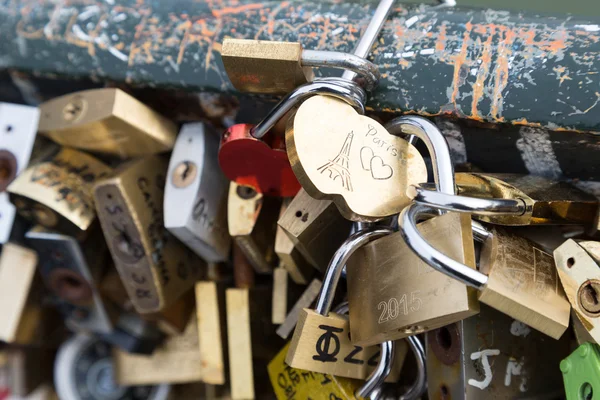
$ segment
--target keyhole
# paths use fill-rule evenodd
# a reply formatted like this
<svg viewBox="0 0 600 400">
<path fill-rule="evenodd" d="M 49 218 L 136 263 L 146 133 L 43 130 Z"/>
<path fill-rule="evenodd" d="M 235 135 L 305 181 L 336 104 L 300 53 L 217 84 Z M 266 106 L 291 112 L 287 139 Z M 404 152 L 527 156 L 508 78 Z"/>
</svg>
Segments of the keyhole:
<svg viewBox="0 0 600 400">
<path fill-rule="evenodd" d="M 190 161 L 181 161 L 176 167 L 173 172 L 172 179 L 173 185 L 178 188 L 183 188 L 189 186 L 194 180 L 196 176 L 197 172 L 197 168 L 196 164 Z"/>
<path fill-rule="evenodd" d="M 581 285 L 578 293 L 579 303 L 585 312 L 594 315 L 600 314 L 600 282 L 594 281 L 588 281 Z"/>
<path fill-rule="evenodd" d="M 580 393 L 580 399 L 583 400 L 592 400 L 593 398 L 593 389 L 590 383 L 586 382 L 581 386 Z"/>
</svg>

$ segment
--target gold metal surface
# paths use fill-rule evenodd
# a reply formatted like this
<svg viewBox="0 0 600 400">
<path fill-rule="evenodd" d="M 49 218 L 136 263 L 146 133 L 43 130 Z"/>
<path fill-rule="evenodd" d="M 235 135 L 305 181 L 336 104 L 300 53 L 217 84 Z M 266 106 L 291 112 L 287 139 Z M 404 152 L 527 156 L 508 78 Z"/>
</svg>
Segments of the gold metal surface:
<svg viewBox="0 0 600 400">
<path fill-rule="evenodd" d="M 481 254 L 479 267 L 481 272 L 489 276 L 488 282 L 479 296 L 480 301 L 558 340 L 569 326 L 570 306 L 559 280 L 552 256 L 537 247 L 533 242 L 508 232 L 500 227 L 489 227 L 491 234 L 484 243 Z"/>
<path fill-rule="evenodd" d="M 331 200 L 317 200 L 307 194 L 305 190 L 301 189 L 291 202 L 279 219 L 278 224 L 293 242 L 295 247 L 305 258 L 314 267 L 321 271 L 325 270 L 334 253 L 348 236 L 351 228 L 351 222 L 343 218 Z"/>
<path fill-rule="evenodd" d="M 306 308 L 300 312 L 296 327 L 285 361 L 290 367 L 343 377 L 364 380 L 377 365 L 374 355 L 379 351 L 379 346 L 361 347 L 350 342 L 350 325 L 347 317 L 332 312 L 326 317 L 317 313 L 313 310 Z M 408 347 L 404 341 L 397 341 L 396 348 L 392 369 L 386 381 L 393 382 L 398 381 Z"/>
<path fill-rule="evenodd" d="M 250 263 L 255 269 L 257 273 L 270 274 L 275 266 L 276 259 L 274 245 L 277 217 L 280 205 L 279 199 L 272 197 L 266 197 L 248 187 L 238 185 L 232 182 L 230 186 L 228 201 L 228 223 L 229 233 L 243 252 Z"/>
<path fill-rule="evenodd" d="M 201 372 L 203 381 L 210 384 L 221 385 L 225 384 L 225 372 L 222 335 L 221 324 L 221 316 L 224 311 L 223 306 L 219 300 L 219 289 L 217 283 L 213 282 L 197 282 L 195 288 L 199 344 L 199 348 L 201 359 Z"/>
<path fill-rule="evenodd" d="M 108 166 L 88 154 L 69 148 L 63 148 L 50 159 L 31 166 L 22 172 L 9 186 L 7 190 L 19 213 L 24 217 L 48 228 L 80 238 L 89 228 L 96 217 L 96 212 L 93 201 L 92 190 L 94 183 L 100 179 L 107 177 L 113 171 Z"/>
<path fill-rule="evenodd" d="M 59 144 L 96 152 L 115 155 L 126 158 L 164 152 L 172 149 L 178 128 L 175 124 L 120 89 L 108 88 L 82 91 L 55 98 L 42 104 L 39 126 L 39 131 Z"/>
<path fill-rule="evenodd" d="M 289 42 L 267 41 L 225 38 L 222 45 L 221 55 L 228 77 L 236 89 L 244 92 L 278 94 L 286 94 L 297 87 L 310 81 L 315 77 L 311 67 L 302 67 L 300 63 L 302 50 L 301 43 Z"/>
<path fill-rule="evenodd" d="M 526 206 L 526 211 L 523 215 L 477 216 L 472 216 L 482 221 L 505 225 L 572 224 L 590 224 L 598 211 L 598 200 L 594 197 L 567 183 L 552 181 L 542 177 L 530 175 L 508 174 L 456 173 L 456 182 L 458 189 L 458 194 L 468 196 L 486 198 L 522 199 Z"/>
<path fill-rule="evenodd" d="M 290 276 L 295 283 L 302 284 L 307 284 L 314 273 L 315 269 L 308 262 L 296 247 L 293 242 L 281 226 L 277 226 L 274 249 L 284 268 L 288 271 Z M 284 215 L 292 199 L 288 198 L 283 200 L 279 217 L 280 218 Z"/>
<path fill-rule="evenodd" d="M 302 103 L 293 119 L 289 120 L 286 132 L 286 143 L 288 155 L 294 173 L 308 194 L 318 199 L 331 199 L 345 217 L 354 221 L 375 221 L 400 212 L 410 201 L 405 192 L 409 185 L 427 182 L 427 170 L 422 157 L 416 148 L 400 137 L 389 134 L 383 126 L 371 118 L 359 115 L 351 106 L 341 100 L 326 96 L 314 96 Z"/>
<path fill-rule="evenodd" d="M 229 357 L 230 386 L 232 399 L 255 399 L 255 394 L 254 381 L 252 341 L 250 325 L 251 317 L 249 293 L 249 289 L 228 288 L 226 294 L 227 330 Z"/>
<path fill-rule="evenodd" d="M 195 281 L 201 278 L 206 271 L 206 263 L 169 233 L 163 226 L 163 202 L 165 175 L 167 170 L 167 161 L 159 156 L 150 156 L 128 163 L 117 171 L 113 177 L 101 181 L 94 187 L 94 196 L 102 229 L 111 254 L 131 300 L 138 312 L 147 313 L 159 311 L 170 305 L 194 285 Z"/>
<path fill-rule="evenodd" d="M 352 342 L 361 345 L 371 345 L 388 340 L 395 340 L 421 332 L 431 330 L 455 322 L 476 314 L 479 310 L 476 291 L 432 268 L 421 260 L 407 246 L 398 232 L 374 241 L 356 251 L 347 264 L 347 276 L 350 312 L 350 323 Z M 473 240 L 469 216 L 465 214 L 448 213 L 418 224 L 419 230 L 428 243 L 448 256 L 475 269 L 475 260 Z"/>
<path fill-rule="evenodd" d="M 567 297 L 577 317 L 596 343 L 600 341 L 600 313 L 591 312 L 585 309 L 585 305 L 580 302 L 581 298 L 580 293 L 592 282 L 598 282 L 600 279 L 600 268 L 595 259 L 600 253 L 597 253 L 598 246 L 598 242 L 582 242 L 578 243 L 570 238 L 554 251 L 555 262 L 559 277 Z"/>
</svg>

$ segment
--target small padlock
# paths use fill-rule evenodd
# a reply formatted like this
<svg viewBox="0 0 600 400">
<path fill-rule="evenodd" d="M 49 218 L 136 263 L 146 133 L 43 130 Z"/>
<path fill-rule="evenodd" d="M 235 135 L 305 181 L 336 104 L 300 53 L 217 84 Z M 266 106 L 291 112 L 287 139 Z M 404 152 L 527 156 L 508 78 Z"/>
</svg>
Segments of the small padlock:
<svg viewBox="0 0 600 400">
<path fill-rule="evenodd" d="M 295 247 L 305 258 L 314 267 L 320 271 L 324 271 L 334 253 L 348 236 L 352 223 L 341 216 L 335 205 L 331 200 L 317 200 L 308 195 L 305 190 L 301 189 L 291 202 L 285 211 L 279 217 L 278 224 L 285 232 L 292 241 Z"/>
<path fill-rule="evenodd" d="M 250 263 L 259 274 L 271 274 L 275 265 L 276 259 L 274 244 L 277 217 L 280 206 L 278 198 L 264 196 L 247 186 L 242 186 L 232 182 L 229 189 L 227 211 L 228 209 L 228 225 L 229 233 L 235 242 L 241 249 Z"/>
<path fill-rule="evenodd" d="M 597 343 L 600 339 L 600 242 L 586 241 L 576 242 L 570 238 L 554 251 L 554 255 L 559 277 L 567 297 L 577 317 L 585 329 Z"/>
<path fill-rule="evenodd" d="M 96 214 L 92 194 L 92 189 L 95 182 L 108 176 L 112 170 L 106 165 L 88 154 L 69 148 L 62 148 L 48 159 L 27 168 L 9 185 L 7 190 L 11 201 L 16 207 L 19 214 L 31 221 L 53 230 L 82 239 L 96 218 Z"/>
<path fill-rule="evenodd" d="M 476 173 L 457 173 L 458 196 L 448 195 L 413 186 L 407 192 L 417 202 L 438 208 L 472 213 L 473 217 L 485 222 L 503 225 L 577 224 L 589 225 L 592 217 L 598 212 L 599 202 L 595 197 L 565 182 L 557 182 L 538 176 L 531 175 Z"/>
<path fill-rule="evenodd" d="M 308 262 L 296 247 L 293 242 L 281 226 L 278 226 L 276 231 L 274 249 L 281 262 L 282 265 L 288 272 L 293 281 L 299 284 L 307 284 L 315 271 L 315 270 Z M 287 210 L 292 199 L 288 198 L 283 200 L 279 217 L 280 220 Z"/>
<path fill-rule="evenodd" d="M 197 254 L 209 262 L 219 262 L 228 260 L 231 242 L 227 227 L 227 198 L 229 183 L 219 168 L 217 159 L 218 137 L 205 123 L 191 123 L 183 126 L 176 142 L 169 164 L 164 201 L 164 222 L 167 229 Z"/>
<path fill-rule="evenodd" d="M 176 125 L 120 89 L 112 88 L 105 88 L 81 91 L 58 97 L 44 103 L 40 106 L 41 112 L 39 131 L 59 144 L 89 151 L 119 156 L 123 159 L 169 151 L 173 147 L 177 133 Z"/>
<path fill-rule="evenodd" d="M 566 399 L 569 400 L 588 400 L 594 398 L 594 393 L 600 392 L 600 347 L 596 344 L 588 343 L 584 343 L 577 348 L 573 353 L 560 362 L 560 369 L 563 375 Z"/>
<path fill-rule="evenodd" d="M 350 237 L 335 254 L 328 267 L 317 303 L 316 310 L 306 308 L 301 311 L 298 320 L 286 359 L 286 363 L 292 367 L 339 376 L 360 379 L 365 379 L 369 368 L 376 364 L 372 361 L 376 358 L 377 348 L 373 346 L 365 348 L 351 344 L 350 325 L 347 317 L 329 311 L 331 306 L 335 290 L 345 264 L 351 254 L 358 248 L 374 238 L 390 232 L 382 229 L 369 232 L 360 232 Z M 393 370 L 387 379 L 394 381 L 398 379 L 401 365 L 394 364 Z M 398 352 L 406 353 L 406 347 L 401 350 L 398 344 Z"/>
<path fill-rule="evenodd" d="M 195 290 L 199 344 L 199 349 L 201 360 L 201 371 L 202 381 L 212 385 L 221 385 L 225 384 L 224 344 L 227 340 L 224 336 L 226 333 L 224 313 L 225 309 L 224 288 L 215 282 L 206 281 L 196 283 Z"/>
<path fill-rule="evenodd" d="M 152 386 L 133 386 L 129 387 L 119 385 L 115 382 L 112 352 L 111 346 L 98 338 L 82 334 L 78 334 L 72 337 L 61 345 L 55 360 L 54 371 L 54 383 L 59 399 L 84 400 L 167 400 L 171 389 L 169 385 L 163 384 Z"/>
<path fill-rule="evenodd" d="M 38 269 L 46 285 L 58 300 L 56 306 L 67 318 L 67 326 L 74 330 L 108 334 L 113 331 L 117 316 L 117 310 L 113 305 L 102 298 L 95 284 L 102 276 L 106 262 L 106 248 L 99 228 L 89 235 L 86 242 L 80 245 L 73 237 L 54 232 L 38 225 L 27 232 L 25 236 L 28 244 L 37 252 L 39 259 Z"/>
<path fill-rule="evenodd" d="M 11 232 L 16 211 L 15 207 L 10 203 L 6 189 L 19 173 L 27 167 L 36 137 L 39 114 L 39 108 L 7 103 L 0 103 L 0 244 L 7 242 Z"/>
<path fill-rule="evenodd" d="M 539 399 L 562 398 L 563 389 L 557 364 L 569 352 L 570 342 L 568 335 L 556 341 L 520 322 L 481 303 L 480 314 L 426 333 L 427 356 L 428 398 L 433 399 L 476 400 L 520 398 Z"/>
<path fill-rule="evenodd" d="M 193 286 L 195 282 L 206 273 L 206 263 L 170 234 L 163 226 L 163 205 L 165 178 L 167 163 L 162 156 L 150 156 L 126 164 L 117 171 L 113 177 L 98 182 L 94 189 L 94 198 L 103 232 L 116 267 L 137 311 L 141 313 L 157 312 L 167 307 Z"/>
</svg>

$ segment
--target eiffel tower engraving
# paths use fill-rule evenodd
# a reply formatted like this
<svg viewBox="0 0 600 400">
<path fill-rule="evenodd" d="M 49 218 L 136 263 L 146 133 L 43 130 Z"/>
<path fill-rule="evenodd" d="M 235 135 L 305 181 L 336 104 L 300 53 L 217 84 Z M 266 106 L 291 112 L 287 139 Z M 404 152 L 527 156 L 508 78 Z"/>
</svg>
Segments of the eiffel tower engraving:
<svg viewBox="0 0 600 400">
<path fill-rule="evenodd" d="M 321 173 L 329 172 L 329 177 L 334 181 L 339 178 L 343 188 L 350 192 L 353 191 L 349 169 L 349 156 L 353 138 L 353 130 L 347 136 L 338 154 L 334 159 L 329 161 L 317 169 Z"/>
</svg>

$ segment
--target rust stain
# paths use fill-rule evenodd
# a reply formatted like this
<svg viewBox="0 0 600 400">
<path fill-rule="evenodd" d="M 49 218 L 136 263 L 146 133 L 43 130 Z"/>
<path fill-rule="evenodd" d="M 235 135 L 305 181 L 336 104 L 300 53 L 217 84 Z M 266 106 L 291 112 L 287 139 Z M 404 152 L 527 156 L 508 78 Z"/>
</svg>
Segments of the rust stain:
<svg viewBox="0 0 600 400">
<path fill-rule="evenodd" d="M 232 14 L 237 14 L 252 10 L 260 9 L 264 7 L 262 3 L 252 3 L 254 4 L 249 4 L 236 7 L 226 7 L 219 10 L 214 9 L 210 11 L 216 18 L 220 18 L 225 15 Z"/>
<path fill-rule="evenodd" d="M 437 39 L 435 44 L 435 48 L 436 52 L 440 53 L 440 54 L 444 52 L 446 46 L 447 34 L 447 28 L 445 23 L 443 23 L 440 27 L 437 35 Z"/>
<path fill-rule="evenodd" d="M 461 82 L 461 70 L 465 64 L 468 54 L 468 50 L 470 39 L 470 35 L 473 25 L 470 21 L 465 26 L 465 31 L 463 35 L 463 39 L 461 48 L 459 54 L 455 57 L 454 64 L 454 71 L 452 84 L 453 86 L 452 96 L 451 94 L 450 102 L 456 106 L 456 99 L 458 95 Z"/>
<path fill-rule="evenodd" d="M 495 121 L 503 122 L 505 118 L 500 115 L 502 111 L 503 101 L 503 92 L 508 83 L 509 75 L 509 60 L 513 52 L 512 50 L 512 46 L 517 34 L 514 30 L 504 26 L 498 26 L 498 28 L 502 33 L 503 37 L 497 49 L 497 53 L 494 82 L 490 115 Z"/>
<path fill-rule="evenodd" d="M 485 85 L 485 81 L 488 77 L 490 68 L 492 64 L 492 41 L 497 27 L 493 24 L 489 26 L 489 35 L 484 45 L 484 49 L 480 58 L 481 64 L 478 69 L 476 82 L 473 86 L 473 95 L 471 113 L 474 118 L 484 120 L 482 119 L 478 109 L 478 105 L 481 99 L 484 95 Z"/>
</svg>

